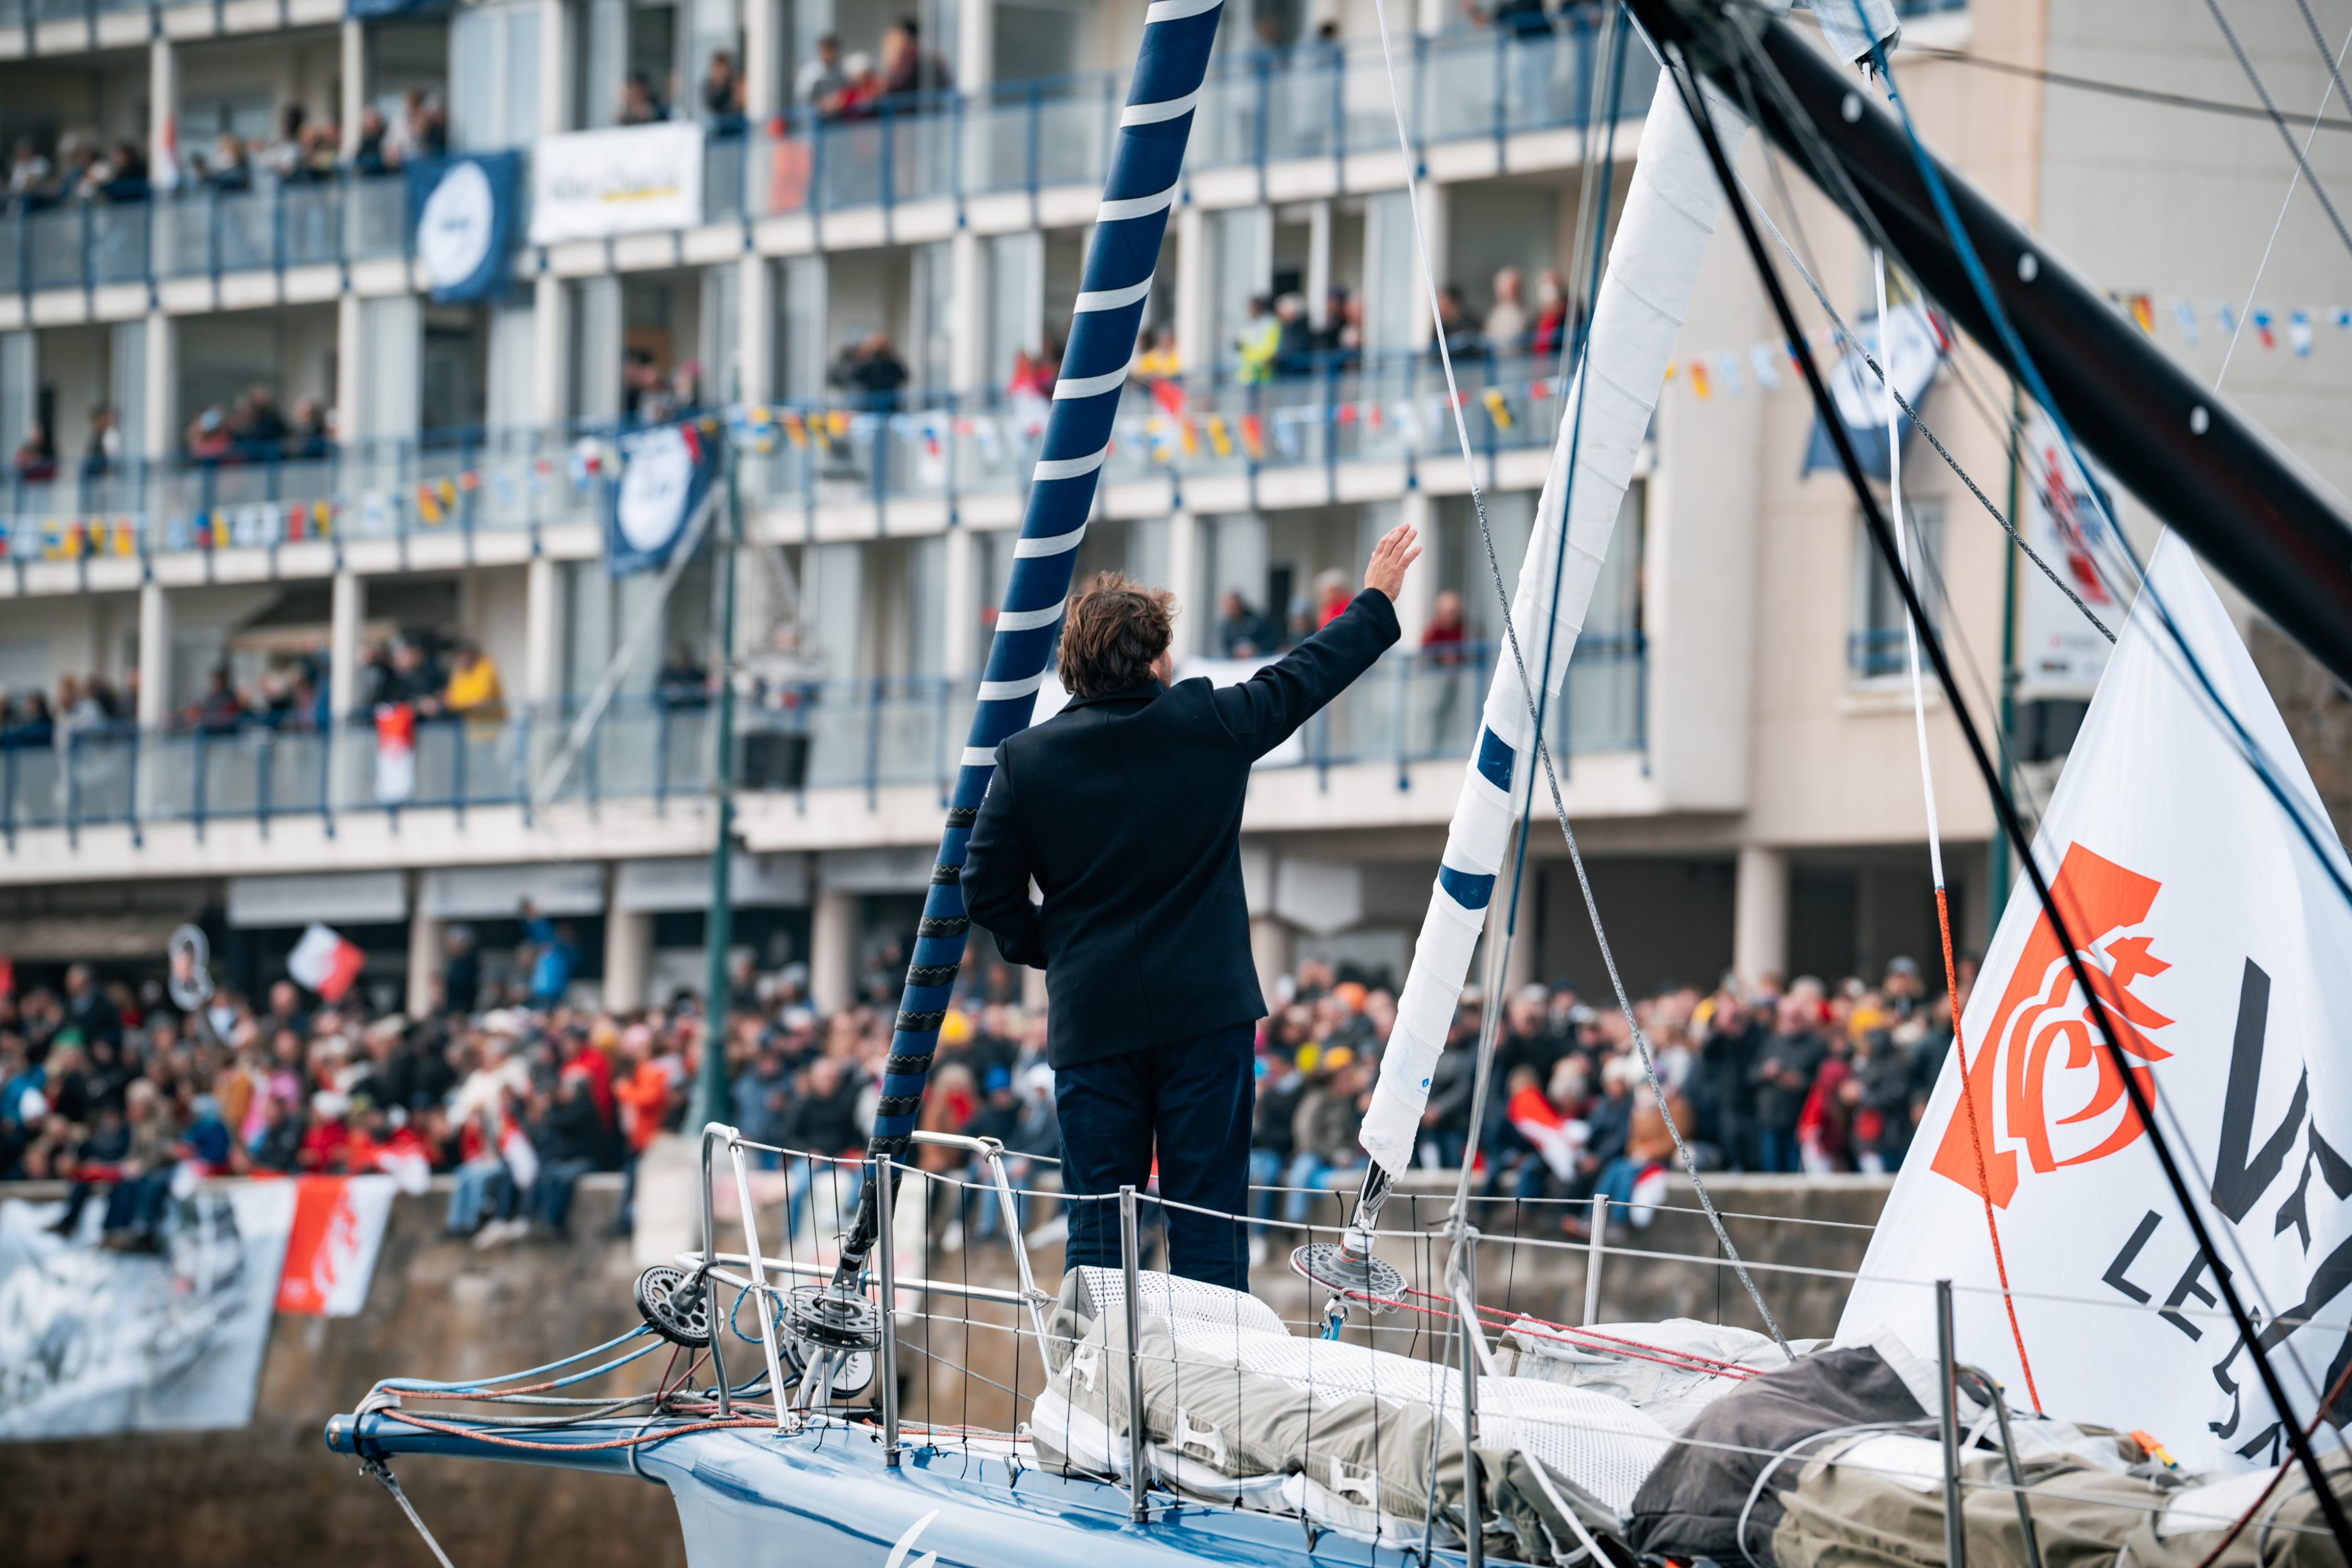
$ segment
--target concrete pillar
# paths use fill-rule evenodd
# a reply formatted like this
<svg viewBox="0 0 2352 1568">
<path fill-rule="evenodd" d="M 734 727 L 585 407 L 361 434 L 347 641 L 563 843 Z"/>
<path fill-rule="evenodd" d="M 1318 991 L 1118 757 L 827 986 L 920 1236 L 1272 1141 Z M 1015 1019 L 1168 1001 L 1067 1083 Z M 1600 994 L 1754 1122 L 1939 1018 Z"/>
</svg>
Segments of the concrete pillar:
<svg viewBox="0 0 2352 1568">
<path fill-rule="evenodd" d="M 151 174 L 158 180 L 168 177 L 166 171 L 178 171 L 176 141 L 177 79 L 175 45 L 160 28 L 150 44 L 150 144 L 148 151 Z"/>
<path fill-rule="evenodd" d="M 1181 362 L 1185 372 L 1211 370 L 1216 360 L 1215 347 L 1208 342 L 1211 318 L 1209 294 L 1213 271 L 1207 243 L 1206 215 L 1188 200 L 1176 210 L 1177 247 L 1175 259 L 1175 328 Z"/>
<path fill-rule="evenodd" d="M 1435 556 L 1437 511 L 1432 498 L 1423 489 L 1412 489 L 1401 497 L 1399 521 L 1415 529 L 1424 554 L 1406 574 L 1395 605 L 1401 629 L 1401 646 L 1409 650 L 1417 648 L 1433 614 L 1433 601 L 1438 591 L 1439 569 Z"/>
<path fill-rule="evenodd" d="M 1213 650 L 1217 609 L 1214 595 L 1207 590 L 1203 560 L 1203 531 L 1200 519 L 1191 511 L 1179 510 L 1168 518 L 1167 586 L 1176 595 L 1179 611 L 1174 626 L 1173 647 L 1178 659 Z"/>
<path fill-rule="evenodd" d="M 747 0 L 743 15 L 743 77 L 745 114 L 755 128 L 761 128 L 785 107 L 786 91 L 783 79 L 782 10 L 781 0 Z"/>
<path fill-rule="evenodd" d="M 1507 994 L 1543 978 L 1538 932 L 1542 879 L 1540 864 L 1530 855 L 1527 862 L 1512 940 L 1507 956 L 1503 984 Z M 1510 871 L 1507 867 L 1498 880 L 1498 888 L 1507 888 Z"/>
<path fill-rule="evenodd" d="M 654 917 L 650 912 L 625 911 L 615 907 L 608 909 L 605 928 L 604 979 L 603 984 L 603 1004 L 609 1010 L 624 1011 L 646 1006 L 654 941 Z"/>
<path fill-rule="evenodd" d="M 568 132 L 574 122 L 572 99 L 572 68 L 576 45 L 572 6 L 561 0 L 541 0 L 539 79 L 539 133 L 546 136 Z"/>
<path fill-rule="evenodd" d="M 545 703 L 562 695 L 563 599 L 559 564 L 544 554 L 532 557 L 527 565 L 524 641 L 525 650 L 522 699 L 531 704 Z"/>
<path fill-rule="evenodd" d="M 1447 185 L 1427 179 L 1419 185 L 1423 226 L 1431 268 L 1441 289 L 1449 279 L 1450 258 L 1449 197 Z M 1413 291 L 1413 328 L 1411 341 L 1415 349 L 1425 348 L 1434 341 L 1434 328 L 1430 292 L 1423 279 L 1417 257 L 1408 252 L 1409 272 Z"/>
<path fill-rule="evenodd" d="M 542 273 L 533 281 L 533 351 L 532 418 L 542 428 L 562 425 L 570 412 L 572 322 L 568 319 L 569 301 L 563 282 L 552 274 Z"/>
<path fill-rule="evenodd" d="M 335 438 L 344 444 L 357 442 L 365 433 L 362 427 L 366 361 L 362 322 L 362 300 L 347 289 L 337 301 L 338 347 L 332 415 Z"/>
<path fill-rule="evenodd" d="M 775 269 L 770 259 L 754 252 L 742 257 L 737 273 L 734 358 L 737 377 L 728 401 L 762 404 L 774 396 L 774 311 Z"/>
<path fill-rule="evenodd" d="M 1735 900 L 1734 967 L 1743 984 L 1753 986 L 1768 974 L 1787 978 L 1789 906 L 1789 873 L 1785 850 L 1750 844 L 1738 851 Z"/>
<path fill-rule="evenodd" d="M 950 681 L 974 676 L 980 658 L 978 628 L 980 608 L 976 563 L 977 542 L 970 526 L 954 526 L 945 534 L 942 592 L 944 603 L 941 619 L 942 672 Z"/>
<path fill-rule="evenodd" d="M 332 575 L 331 593 L 331 622 L 329 652 L 330 710 L 338 723 L 346 719 L 358 700 L 359 654 L 364 613 L 365 592 L 363 581 L 353 572 L 341 568 Z"/>
<path fill-rule="evenodd" d="M 142 729 L 158 727 L 168 720 L 171 703 L 173 620 L 168 591 L 161 584 L 151 581 L 142 585 L 139 603 L 138 658 L 139 690 L 136 721 Z"/>
<path fill-rule="evenodd" d="M 1288 925 L 1275 915 L 1254 916 L 1250 922 L 1251 951 L 1264 998 L 1269 1008 L 1280 1007 L 1279 982 L 1292 969 L 1292 933 Z"/>
<path fill-rule="evenodd" d="M 426 1016 L 440 1000 L 437 981 L 440 975 L 445 923 L 428 916 L 419 908 L 413 908 L 410 921 L 405 1011 L 412 1019 Z"/>
<path fill-rule="evenodd" d="M 820 1012 L 829 1013 L 854 1000 L 856 978 L 855 973 L 858 907 L 856 894 L 831 889 L 820 889 L 814 897 L 812 911 L 809 968 L 811 998 Z"/>
<path fill-rule="evenodd" d="M 367 63 L 365 22 L 347 18 L 341 25 L 341 89 L 339 107 L 341 156 L 347 162 L 356 155 L 361 136 L 361 122 L 367 100 Z"/>
<path fill-rule="evenodd" d="M 1444 30 L 1448 14 L 1452 7 L 1449 0 L 1418 0 L 1415 14 L 1415 24 L 1417 31 L 1425 36 L 1435 36 Z"/>
<path fill-rule="evenodd" d="M 969 92 L 989 86 L 994 79 L 993 31 L 994 0 L 958 0 L 958 58 L 955 64 L 958 89 Z"/>
<path fill-rule="evenodd" d="M 1332 202 L 1328 199 L 1315 201 L 1310 207 L 1309 241 L 1305 283 L 1307 317 L 1310 327 L 1319 331 L 1328 325 L 1328 305 L 1331 274 L 1331 247 Z"/>
<path fill-rule="evenodd" d="M 991 381 L 986 360 L 988 350 L 986 281 L 982 240 L 968 228 L 959 228 L 950 240 L 950 389 L 961 395 L 985 392 Z"/>
<path fill-rule="evenodd" d="M 148 313 L 144 339 L 145 369 L 143 406 L 138 415 L 139 424 L 131 433 L 137 437 L 140 451 L 152 460 L 168 456 L 177 445 L 175 334 L 171 318 L 159 310 Z"/>
</svg>

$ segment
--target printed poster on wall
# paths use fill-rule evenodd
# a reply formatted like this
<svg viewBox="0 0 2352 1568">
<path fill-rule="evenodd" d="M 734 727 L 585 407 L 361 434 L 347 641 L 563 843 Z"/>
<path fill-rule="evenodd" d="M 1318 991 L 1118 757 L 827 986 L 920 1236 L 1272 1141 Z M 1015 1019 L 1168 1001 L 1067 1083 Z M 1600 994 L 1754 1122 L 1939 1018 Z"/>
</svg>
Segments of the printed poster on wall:
<svg viewBox="0 0 2352 1568">
<path fill-rule="evenodd" d="M 364 1307 L 398 1184 L 392 1174 L 352 1176 L 306 1176 L 298 1179 L 289 1236 L 276 1299 L 277 1310 L 290 1314 L 342 1318 L 357 1316 Z"/>
<path fill-rule="evenodd" d="M 529 238 L 535 247 L 637 232 L 688 228 L 702 221 L 703 128 L 692 122 L 663 122 L 541 137 L 532 147 L 532 205 Z"/>
<path fill-rule="evenodd" d="M 2047 416 L 2036 408 L 2025 423 L 2024 472 L 2021 475 L 2021 531 L 2035 551 L 2107 627 L 2118 629 L 2124 611 L 2104 582 L 2096 563 L 2116 558 L 2104 514 L 2061 458 L 2061 444 Z M 2020 562 L 2017 576 L 2020 602 L 2018 634 L 2019 700 L 2026 701 L 2057 699 L 2087 701 L 2095 690 L 2114 648 L 2060 588 L 2031 563 Z"/>
<path fill-rule="evenodd" d="M 167 1201 L 176 1213 L 167 1250 L 160 1255 L 112 1252 L 91 1245 L 100 1202 L 86 1214 L 79 1238 L 68 1240 L 47 1228 L 63 1215 L 63 1203 L 0 1202 L 0 1440 L 82 1437 L 130 1432 L 240 1428 L 250 1422 L 296 1204 L 296 1184 L 279 1181 L 203 1186 Z"/>
</svg>

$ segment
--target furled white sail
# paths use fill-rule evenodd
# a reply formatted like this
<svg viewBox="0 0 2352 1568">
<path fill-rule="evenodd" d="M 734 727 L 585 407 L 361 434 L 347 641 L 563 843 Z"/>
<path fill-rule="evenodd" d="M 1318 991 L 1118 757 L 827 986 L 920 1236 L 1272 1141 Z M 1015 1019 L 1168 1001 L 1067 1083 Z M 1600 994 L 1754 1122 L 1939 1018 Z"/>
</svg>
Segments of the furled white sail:
<svg viewBox="0 0 2352 1568">
<path fill-rule="evenodd" d="M 1662 77 L 1644 124 L 1631 188 L 1597 301 L 1589 345 L 1570 394 L 1510 611 L 1528 673 L 1557 700 L 1650 420 L 1720 210 L 1720 191 L 1703 142 L 1670 77 Z M 1402 1174 L 1411 1162 L 1431 1082 L 1505 858 L 1532 757 L 1531 720 L 1518 667 L 1507 647 L 1497 655 L 1477 746 L 1471 759 L 1360 1141 L 1367 1152 L 1391 1174 Z M 1735 157 L 1748 125 L 1722 99 L 1710 99 L 1717 131 Z M 1565 497 L 1568 539 L 1552 595 Z M 1572 446 L 1577 472 L 1571 496 L 1567 476 Z"/>
</svg>

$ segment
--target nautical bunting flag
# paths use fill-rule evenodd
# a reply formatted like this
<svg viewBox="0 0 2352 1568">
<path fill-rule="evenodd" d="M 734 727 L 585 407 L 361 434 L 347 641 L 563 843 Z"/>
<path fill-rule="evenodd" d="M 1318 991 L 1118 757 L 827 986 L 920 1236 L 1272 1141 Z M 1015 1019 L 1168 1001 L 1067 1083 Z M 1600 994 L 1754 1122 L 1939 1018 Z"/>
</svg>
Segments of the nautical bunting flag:
<svg viewBox="0 0 2352 1568">
<path fill-rule="evenodd" d="M 349 990 L 363 965 L 363 952 L 357 945 L 325 925 L 315 921 L 310 923 L 287 959 L 288 972 L 295 981 L 330 1003 L 338 1002 Z"/>
<path fill-rule="evenodd" d="M 2044 1410 L 2070 1420 L 2154 1434 L 2189 1470 L 2281 1462 L 2283 1430 L 2214 1288 L 2213 1268 L 2226 1268 L 2265 1327 L 2260 1337 L 2303 1421 L 2352 1358 L 2340 1325 L 2352 1307 L 2352 1020 L 2338 994 L 2352 940 L 2351 868 L 2290 735 L 2222 605 L 2184 543 L 2163 539 L 2037 835 L 2035 851 L 2136 1078 L 2152 1095 L 2168 1143 L 2194 1184 L 2221 1258 L 2200 1254 L 2030 883 L 2018 881 L 1961 1022 L 1961 1056 L 1949 1056 L 1874 1234 L 1838 1332 L 1849 1343 L 1890 1331 L 1930 1358 L 1936 1342 L 1933 1281 L 1954 1280 L 1958 1357 L 2023 1390 L 1983 1215 L 1993 1205 L 2017 1316 Z M 2205 692 L 2205 681 L 2251 738 L 2309 837 L 2256 773 Z"/>
</svg>

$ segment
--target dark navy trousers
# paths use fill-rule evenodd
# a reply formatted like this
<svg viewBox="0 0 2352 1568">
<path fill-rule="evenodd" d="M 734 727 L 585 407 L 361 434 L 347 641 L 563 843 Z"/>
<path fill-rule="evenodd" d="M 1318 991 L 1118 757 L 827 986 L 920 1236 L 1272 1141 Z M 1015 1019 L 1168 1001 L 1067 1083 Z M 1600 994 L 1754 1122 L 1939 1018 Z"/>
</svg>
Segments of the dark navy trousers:
<svg viewBox="0 0 2352 1568">
<path fill-rule="evenodd" d="M 1055 1092 L 1064 1157 L 1063 1187 L 1071 1197 L 1066 1266 L 1121 1267 L 1118 1188 L 1124 1184 L 1145 1189 L 1157 1152 L 1160 1196 L 1170 1204 L 1215 1211 L 1214 1215 L 1171 1206 L 1165 1210 L 1171 1273 L 1235 1289 L 1247 1289 L 1247 1228 L 1229 1215 L 1246 1215 L 1248 1161 L 1255 1096 L 1254 1026 L 1244 1023 L 1056 1069 Z"/>
</svg>

